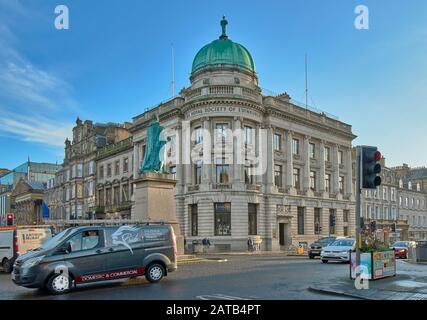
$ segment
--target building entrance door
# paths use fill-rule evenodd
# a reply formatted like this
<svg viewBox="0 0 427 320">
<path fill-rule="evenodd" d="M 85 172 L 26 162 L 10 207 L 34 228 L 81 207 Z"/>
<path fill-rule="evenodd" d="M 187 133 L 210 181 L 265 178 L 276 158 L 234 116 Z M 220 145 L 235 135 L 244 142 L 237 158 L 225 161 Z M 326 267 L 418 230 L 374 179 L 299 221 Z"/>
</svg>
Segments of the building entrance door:
<svg viewBox="0 0 427 320">
<path fill-rule="evenodd" d="M 285 246 L 285 223 L 279 223 L 279 243 L 281 247 L 284 246 Z"/>
</svg>

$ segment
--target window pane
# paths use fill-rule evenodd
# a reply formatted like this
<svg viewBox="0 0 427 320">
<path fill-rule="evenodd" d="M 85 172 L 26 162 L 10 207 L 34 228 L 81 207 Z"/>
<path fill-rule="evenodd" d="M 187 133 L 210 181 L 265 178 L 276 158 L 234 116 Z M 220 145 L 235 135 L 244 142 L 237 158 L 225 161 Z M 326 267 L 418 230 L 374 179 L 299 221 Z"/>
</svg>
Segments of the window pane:
<svg viewBox="0 0 427 320">
<path fill-rule="evenodd" d="M 215 213 L 215 235 L 218 236 L 230 236 L 231 234 L 231 203 L 215 203 L 214 207 Z"/>
<path fill-rule="evenodd" d="M 302 207 L 298 207 L 297 218 L 298 229 L 298 233 L 299 235 L 303 235 L 304 233 L 304 208 Z"/>
</svg>

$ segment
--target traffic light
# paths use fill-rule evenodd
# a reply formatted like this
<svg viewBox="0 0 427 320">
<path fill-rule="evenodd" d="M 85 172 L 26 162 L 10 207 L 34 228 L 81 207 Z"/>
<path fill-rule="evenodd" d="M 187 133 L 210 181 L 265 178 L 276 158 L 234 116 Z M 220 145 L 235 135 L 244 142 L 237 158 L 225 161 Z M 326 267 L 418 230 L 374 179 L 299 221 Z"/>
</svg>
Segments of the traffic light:
<svg viewBox="0 0 427 320">
<path fill-rule="evenodd" d="M 13 226 L 14 222 L 13 220 L 14 220 L 13 214 L 7 214 L 7 226 Z"/>
<path fill-rule="evenodd" d="M 396 232 L 396 223 L 393 223 L 391 226 L 391 230 L 392 232 Z"/>
<path fill-rule="evenodd" d="M 376 147 L 363 146 L 361 154 L 362 169 L 361 176 L 362 188 L 369 189 L 375 189 L 381 185 L 381 178 L 379 175 L 381 171 L 381 165 L 379 162 L 382 158 L 381 154 Z"/>
</svg>

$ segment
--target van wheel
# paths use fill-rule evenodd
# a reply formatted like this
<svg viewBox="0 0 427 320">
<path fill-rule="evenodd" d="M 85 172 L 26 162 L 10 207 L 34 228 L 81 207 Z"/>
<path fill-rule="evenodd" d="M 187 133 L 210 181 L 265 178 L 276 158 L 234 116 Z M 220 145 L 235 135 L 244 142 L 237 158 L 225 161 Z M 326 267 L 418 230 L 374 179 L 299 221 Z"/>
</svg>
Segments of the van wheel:
<svg viewBox="0 0 427 320">
<path fill-rule="evenodd" d="M 9 273 L 11 273 L 13 270 L 13 265 L 11 261 L 7 259 L 6 258 L 3 262 L 3 266 L 4 272 Z"/>
<path fill-rule="evenodd" d="M 49 292 L 56 295 L 61 294 L 68 293 L 70 290 L 72 282 L 71 279 L 68 275 L 62 273 L 60 274 L 54 274 L 49 280 L 46 286 Z"/>
<path fill-rule="evenodd" d="M 163 278 L 165 274 L 165 270 L 163 266 L 159 264 L 155 263 L 153 264 L 151 264 L 146 271 L 145 276 L 148 281 L 152 283 L 154 283 L 158 282 Z"/>
<path fill-rule="evenodd" d="M 328 264 L 328 260 L 322 260 L 322 262 L 326 264 L 327 262 Z"/>
</svg>

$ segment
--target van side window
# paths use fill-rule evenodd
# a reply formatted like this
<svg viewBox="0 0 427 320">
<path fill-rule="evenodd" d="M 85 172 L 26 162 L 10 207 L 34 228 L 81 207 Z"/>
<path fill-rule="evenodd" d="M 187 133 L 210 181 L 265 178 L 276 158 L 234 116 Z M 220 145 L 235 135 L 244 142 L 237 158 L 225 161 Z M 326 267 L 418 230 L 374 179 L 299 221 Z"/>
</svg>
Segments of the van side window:
<svg viewBox="0 0 427 320">
<path fill-rule="evenodd" d="M 76 235 L 72 237 L 69 241 L 71 244 L 72 253 L 73 252 L 93 249 L 99 246 L 100 242 L 99 231 L 97 230 L 88 230 L 90 231 L 85 231 Z"/>
</svg>

